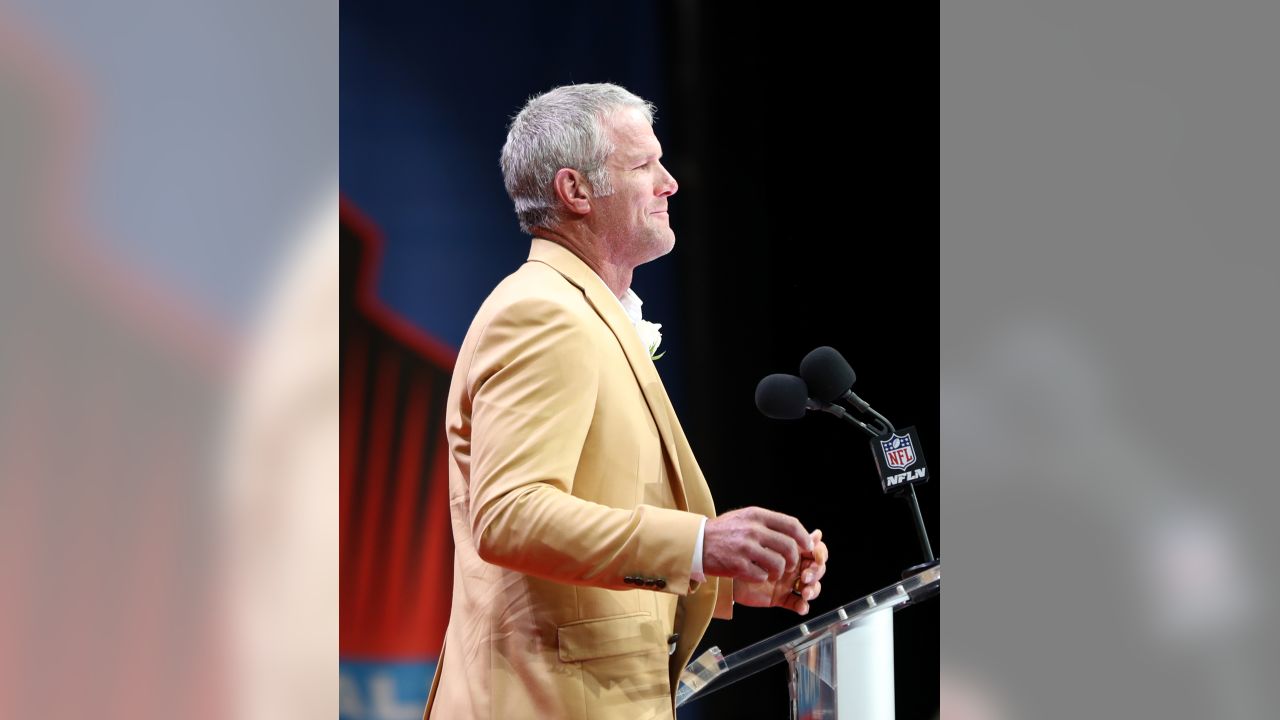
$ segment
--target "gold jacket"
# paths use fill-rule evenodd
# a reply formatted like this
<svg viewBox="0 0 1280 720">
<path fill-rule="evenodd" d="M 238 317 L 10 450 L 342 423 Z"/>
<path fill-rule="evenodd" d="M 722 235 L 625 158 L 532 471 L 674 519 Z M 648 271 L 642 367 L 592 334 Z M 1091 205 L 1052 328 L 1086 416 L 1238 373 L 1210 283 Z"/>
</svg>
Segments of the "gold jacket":
<svg viewBox="0 0 1280 720">
<path fill-rule="evenodd" d="M 528 262 L 497 286 L 476 315 L 459 353 L 449 393 L 445 421 L 450 450 L 450 510 L 455 546 L 452 613 L 424 716 L 438 720 L 545 718 L 620 720 L 672 717 L 676 679 L 701 639 L 712 616 L 729 617 L 732 607 L 731 581 L 711 576 L 704 584 L 691 580 L 691 562 L 701 518 L 716 516 L 710 493 L 649 354 L 616 298 L 600 278 L 574 254 L 554 242 L 534 238 Z M 668 639 L 678 632 L 676 652 L 669 654 Z"/>
</svg>

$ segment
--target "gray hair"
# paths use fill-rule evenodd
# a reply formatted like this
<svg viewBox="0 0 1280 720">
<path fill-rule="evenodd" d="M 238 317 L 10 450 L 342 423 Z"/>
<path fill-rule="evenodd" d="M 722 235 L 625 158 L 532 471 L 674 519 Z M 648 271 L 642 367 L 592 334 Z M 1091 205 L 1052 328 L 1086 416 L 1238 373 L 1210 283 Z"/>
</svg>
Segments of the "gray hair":
<svg viewBox="0 0 1280 720">
<path fill-rule="evenodd" d="M 500 160 L 506 191 L 513 201 L 522 232 L 533 234 L 533 227 L 554 227 L 560 216 L 558 199 L 553 188 L 554 177 L 560 168 L 572 168 L 584 173 L 596 197 L 611 195 L 613 191 L 605 164 L 608 157 L 615 149 L 602 123 L 613 112 L 626 108 L 637 108 L 651 126 L 656 106 L 616 84 L 599 83 L 562 86 L 531 98 L 511 122 Z"/>
</svg>

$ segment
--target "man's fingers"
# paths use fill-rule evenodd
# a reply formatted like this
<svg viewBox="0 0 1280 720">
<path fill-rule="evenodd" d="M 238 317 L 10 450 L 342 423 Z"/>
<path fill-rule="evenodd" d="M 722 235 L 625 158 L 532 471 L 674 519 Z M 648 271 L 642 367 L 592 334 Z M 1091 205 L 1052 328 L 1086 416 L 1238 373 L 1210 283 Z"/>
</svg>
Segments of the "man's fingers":
<svg viewBox="0 0 1280 720">
<path fill-rule="evenodd" d="M 786 572 L 786 560 L 781 554 L 761 545 L 754 545 L 747 550 L 746 556 L 755 565 L 766 571 L 768 581 L 775 581 L 781 578 Z"/>
<path fill-rule="evenodd" d="M 783 557 L 785 562 L 785 572 L 789 572 L 799 566 L 801 557 L 801 550 L 792 537 L 779 532 L 765 528 L 760 531 L 759 538 L 760 544 Z"/>
<path fill-rule="evenodd" d="M 815 599 L 821 592 L 821 582 L 814 582 L 804 588 L 801 595 L 802 599 L 807 601 Z"/>
<path fill-rule="evenodd" d="M 746 581 L 755 582 L 764 582 L 769 580 L 768 571 L 753 562 L 748 562 L 739 570 L 739 578 Z"/>
<path fill-rule="evenodd" d="M 825 564 L 829 556 L 829 550 L 825 543 L 821 541 L 820 534 L 820 529 L 817 533 L 819 537 L 815 538 L 812 553 L 814 560 L 820 564 Z"/>
<path fill-rule="evenodd" d="M 814 581 L 821 577 L 828 552 L 819 529 L 810 534 L 797 519 L 785 514 L 759 507 L 751 507 L 729 512 L 707 522 L 704 538 L 704 567 L 709 574 L 724 574 L 752 581 L 778 581 L 785 577 L 793 577 L 796 569 L 817 568 L 808 576 Z"/>
<path fill-rule="evenodd" d="M 826 566 L 826 562 L 828 555 L 825 544 L 821 543 L 815 547 L 814 557 L 811 559 L 805 559 L 801 565 L 802 570 L 801 577 L 805 582 L 810 582 L 805 577 L 805 573 L 813 572 L 816 575 L 812 579 L 819 579 L 825 572 Z"/>
<path fill-rule="evenodd" d="M 809 613 L 809 603 L 801 597 L 794 595 L 788 595 L 787 599 L 782 604 L 782 606 L 792 610 L 798 614 L 803 615 Z"/>
<path fill-rule="evenodd" d="M 781 513 L 761 508 L 758 508 L 758 518 L 766 527 L 789 536 L 806 552 L 812 551 L 813 545 L 813 538 L 799 521 L 794 517 Z"/>
<path fill-rule="evenodd" d="M 825 575 L 826 565 L 807 561 L 802 566 L 799 576 L 800 583 L 807 584 L 820 580 Z"/>
</svg>

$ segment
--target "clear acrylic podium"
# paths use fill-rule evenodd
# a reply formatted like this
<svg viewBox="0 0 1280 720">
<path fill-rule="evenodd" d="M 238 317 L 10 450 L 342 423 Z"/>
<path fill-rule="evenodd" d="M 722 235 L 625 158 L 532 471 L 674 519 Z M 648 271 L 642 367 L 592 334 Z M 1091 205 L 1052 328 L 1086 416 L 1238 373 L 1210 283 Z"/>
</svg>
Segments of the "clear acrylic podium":
<svg viewBox="0 0 1280 720">
<path fill-rule="evenodd" d="M 676 707 L 744 679 L 785 659 L 790 669 L 789 685 L 793 720 L 889 720 L 894 718 L 894 678 L 893 613 L 939 593 L 940 567 L 936 565 L 909 576 L 899 582 L 724 657 L 717 647 L 709 648 L 684 669 L 676 692 Z"/>
</svg>

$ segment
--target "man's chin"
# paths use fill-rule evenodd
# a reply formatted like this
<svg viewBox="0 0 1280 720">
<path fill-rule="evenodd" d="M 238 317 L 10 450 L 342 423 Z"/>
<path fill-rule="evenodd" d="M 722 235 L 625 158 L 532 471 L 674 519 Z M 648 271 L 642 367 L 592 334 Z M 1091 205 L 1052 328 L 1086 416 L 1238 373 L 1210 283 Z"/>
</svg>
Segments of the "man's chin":
<svg viewBox="0 0 1280 720">
<path fill-rule="evenodd" d="M 658 259 L 672 252 L 674 248 L 674 241 L 664 246 L 658 254 L 654 256 L 654 260 Z"/>
<path fill-rule="evenodd" d="M 668 232 L 661 236 L 658 243 L 661 251 L 658 257 L 660 257 L 669 253 L 673 250 L 676 242 L 676 239 L 673 231 L 668 230 Z"/>
<path fill-rule="evenodd" d="M 650 251 L 645 258 L 638 264 L 644 264 L 660 258 L 668 254 L 674 249 L 675 241 L 673 234 L 661 239 L 649 246 Z"/>
</svg>

